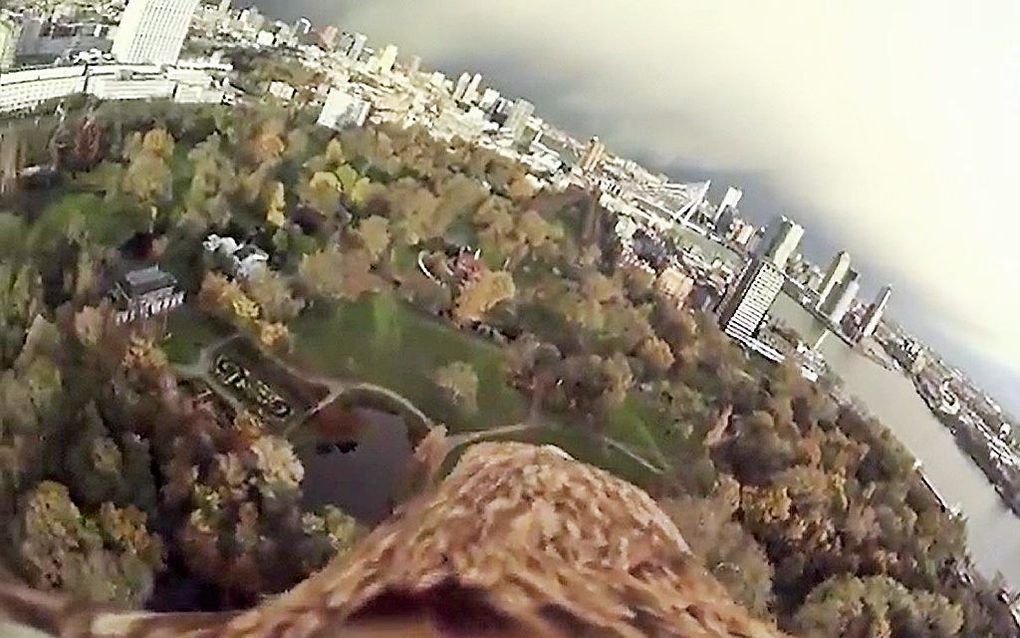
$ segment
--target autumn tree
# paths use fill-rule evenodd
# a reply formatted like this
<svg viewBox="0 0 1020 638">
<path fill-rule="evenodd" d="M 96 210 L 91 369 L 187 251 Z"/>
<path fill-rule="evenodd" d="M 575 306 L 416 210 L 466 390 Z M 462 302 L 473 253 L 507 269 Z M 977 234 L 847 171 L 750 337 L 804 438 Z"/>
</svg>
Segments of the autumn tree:
<svg viewBox="0 0 1020 638">
<path fill-rule="evenodd" d="M 473 367 L 468 362 L 456 361 L 436 369 L 433 375 L 434 382 L 444 393 L 449 401 L 469 414 L 477 413 L 478 407 L 477 399 L 478 383 L 478 377 Z"/>
<path fill-rule="evenodd" d="M 516 290 L 512 276 L 507 271 L 493 271 L 485 270 L 477 280 L 462 288 L 457 296 L 453 313 L 455 319 L 463 324 L 482 320 L 484 316 L 492 307 L 501 302 L 513 298 Z"/>
<path fill-rule="evenodd" d="M 304 286 L 314 295 L 331 298 L 356 300 L 366 293 L 381 290 L 384 282 L 380 277 L 371 272 L 371 258 L 368 252 L 362 249 L 340 252 L 334 249 L 329 249 L 310 254 L 304 256 L 299 267 L 299 276 Z"/>
<path fill-rule="evenodd" d="M 70 498 L 67 488 L 59 483 L 44 480 L 27 495 L 19 530 L 22 568 L 35 586 L 47 589 L 59 588 L 98 601 L 140 604 L 151 593 L 155 575 L 163 566 L 163 548 L 161 540 L 146 529 L 146 515 L 133 507 L 120 508 L 105 502 L 95 516 L 85 516 Z"/>
</svg>

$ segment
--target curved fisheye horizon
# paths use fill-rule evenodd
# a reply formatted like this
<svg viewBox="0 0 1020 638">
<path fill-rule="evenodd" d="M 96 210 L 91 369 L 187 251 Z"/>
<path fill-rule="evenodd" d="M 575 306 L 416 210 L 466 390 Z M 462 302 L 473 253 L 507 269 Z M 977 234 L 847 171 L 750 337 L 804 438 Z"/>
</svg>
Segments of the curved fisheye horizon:
<svg viewBox="0 0 1020 638">
<path fill-rule="evenodd" d="M 599 135 L 612 150 L 681 181 L 711 180 L 717 201 L 731 184 L 744 190 L 742 212 L 760 225 L 783 213 L 802 223 L 807 231 L 801 248 L 815 263 L 824 264 L 836 250 L 847 249 L 862 267 L 862 290 L 871 296 L 889 282 L 896 290 L 889 311 L 961 367 L 1015 414 L 1020 408 L 1020 338 L 1011 321 L 1020 311 L 1020 296 L 1000 284 L 1004 276 L 1020 269 L 1013 241 L 1020 233 L 1019 218 L 1011 213 L 1011 185 L 1020 178 L 1010 156 L 1020 137 L 1014 114 L 1020 106 L 1020 60 L 1015 45 L 1020 9 L 1013 3 L 995 1 L 976 9 L 970 2 L 904 3 L 892 8 L 881 2 L 820 5 L 812 2 L 711 4 L 655 1 L 635 12 L 628 2 L 601 2 L 594 12 L 583 2 L 527 2 L 486 6 L 455 0 L 421 3 L 412 7 L 386 0 L 338 2 L 259 0 L 267 15 L 292 20 L 306 15 L 318 21 L 353 25 L 377 42 L 393 43 L 453 77 L 464 71 L 481 73 L 487 84 L 534 102 L 542 116 L 578 135 Z"/>
<path fill-rule="evenodd" d="M 1020 638 L 1020 334 L 1015 330 L 1018 217 L 1008 213 L 1020 130 L 1019 4 L 842 3 L 538 2 L 247 0 L 2 0 L 0 7 L 0 636 L 15 638 L 654 637 L 697 638 Z"/>
</svg>

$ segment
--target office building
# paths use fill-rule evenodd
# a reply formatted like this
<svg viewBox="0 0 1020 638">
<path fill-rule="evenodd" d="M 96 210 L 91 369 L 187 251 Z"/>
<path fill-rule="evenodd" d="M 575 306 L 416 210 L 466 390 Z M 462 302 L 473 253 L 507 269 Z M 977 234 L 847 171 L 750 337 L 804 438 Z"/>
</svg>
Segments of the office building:
<svg viewBox="0 0 1020 638">
<path fill-rule="evenodd" d="M 821 308 L 827 303 L 835 288 L 841 284 L 850 268 L 851 262 L 849 254 L 844 251 L 841 251 L 835 255 L 829 267 L 818 291 L 818 307 Z"/>
<path fill-rule="evenodd" d="M 804 233 L 803 227 L 784 216 L 775 220 L 769 226 L 759 247 L 759 256 L 770 261 L 783 272 L 790 258 L 795 252 Z"/>
<path fill-rule="evenodd" d="M 398 53 L 398 49 L 394 44 L 389 44 L 382 49 L 378 56 L 378 71 L 381 73 L 390 73 L 393 71 Z"/>
<path fill-rule="evenodd" d="M 129 0 L 121 18 L 111 51 L 118 62 L 136 64 L 172 64 L 177 62 L 189 29 L 191 19 L 200 0 Z"/>
<path fill-rule="evenodd" d="M 460 75 L 454 87 L 452 96 L 455 101 L 462 101 L 466 93 L 472 77 L 466 72 Z"/>
<path fill-rule="evenodd" d="M 325 103 L 317 121 L 318 124 L 338 131 L 351 126 L 363 126 L 368 116 L 370 106 L 368 102 L 340 88 L 331 88 L 327 96 Z"/>
<path fill-rule="evenodd" d="M 11 18 L 0 15 L 0 71 L 7 70 L 13 67 L 19 39 L 21 31 L 20 25 Z"/>
<path fill-rule="evenodd" d="M 252 6 L 244 9 L 239 13 L 238 20 L 242 28 L 254 32 L 260 31 L 265 23 L 266 19 L 259 11 L 257 7 Z"/>
<path fill-rule="evenodd" d="M 301 36 L 308 35 L 312 28 L 312 23 L 307 17 L 301 17 L 294 23 L 293 30 L 296 35 Z"/>
<path fill-rule="evenodd" d="M 500 98 L 500 93 L 496 90 L 492 88 L 486 88 L 478 104 L 479 108 L 488 111 L 492 109 Z"/>
<path fill-rule="evenodd" d="M 820 306 L 820 310 L 824 313 L 833 324 L 839 325 L 848 311 L 860 288 L 859 273 L 851 268 L 840 283 L 833 289 L 825 303 Z"/>
<path fill-rule="evenodd" d="M 338 39 L 340 35 L 339 29 L 333 25 L 327 25 L 319 31 L 319 40 L 323 47 L 329 50 L 335 49 L 338 43 Z"/>
<path fill-rule="evenodd" d="M 504 129 L 507 133 L 511 142 L 515 143 L 520 140 L 523 135 L 529 119 L 534 111 L 534 105 L 523 99 L 518 99 L 511 108 L 504 125 Z"/>
<path fill-rule="evenodd" d="M 727 190 L 716 212 L 716 221 L 725 213 L 732 215 L 737 209 L 738 204 L 742 197 L 742 192 L 740 189 L 730 186 Z"/>
<path fill-rule="evenodd" d="M 462 100 L 468 103 L 474 103 L 480 98 L 480 85 L 482 80 L 482 76 L 476 72 L 472 77 L 467 87 Z"/>
<path fill-rule="evenodd" d="M 579 168 L 586 173 L 594 171 L 600 167 L 605 156 L 606 150 L 606 146 L 597 136 L 593 136 L 586 147 L 580 159 Z"/>
<path fill-rule="evenodd" d="M 720 324 L 726 334 L 734 338 L 745 340 L 753 339 L 762 325 L 769 310 L 782 288 L 784 280 L 783 273 L 770 259 L 754 258 L 749 262 L 720 313 Z"/>
<path fill-rule="evenodd" d="M 350 35 L 350 48 L 346 50 L 346 56 L 353 61 L 358 61 L 364 51 L 367 41 L 367 36 L 361 33 L 355 33 Z"/>
<path fill-rule="evenodd" d="M 860 338 L 865 338 L 873 335 L 881 319 L 888 302 L 891 295 L 891 287 L 886 284 L 881 290 L 875 300 L 869 307 L 864 316 L 862 322 L 862 326 L 859 334 Z"/>
</svg>

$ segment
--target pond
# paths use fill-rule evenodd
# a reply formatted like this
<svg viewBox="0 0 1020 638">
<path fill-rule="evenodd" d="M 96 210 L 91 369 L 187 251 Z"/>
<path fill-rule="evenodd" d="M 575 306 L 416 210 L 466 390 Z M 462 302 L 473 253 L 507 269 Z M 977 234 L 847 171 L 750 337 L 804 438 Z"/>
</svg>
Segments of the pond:
<svg viewBox="0 0 1020 638">
<path fill-rule="evenodd" d="M 302 484 L 304 508 L 311 510 L 330 504 L 336 505 L 365 525 L 377 524 L 388 516 L 399 501 L 403 492 L 413 452 L 408 425 L 401 416 L 375 408 L 357 406 L 348 408 L 349 415 L 343 431 L 327 438 L 320 438 L 317 443 L 303 446 L 299 452 L 306 474 Z"/>
</svg>

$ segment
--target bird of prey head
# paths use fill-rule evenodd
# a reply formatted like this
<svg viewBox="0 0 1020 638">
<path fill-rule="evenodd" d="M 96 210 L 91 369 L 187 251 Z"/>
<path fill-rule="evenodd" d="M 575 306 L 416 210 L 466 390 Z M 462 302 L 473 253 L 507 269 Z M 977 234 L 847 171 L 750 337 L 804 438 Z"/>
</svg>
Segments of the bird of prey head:
<svg viewBox="0 0 1020 638">
<path fill-rule="evenodd" d="M 247 611 L 218 614 L 163 614 L 116 611 L 82 604 L 56 594 L 37 592 L 9 582 L 0 592 L 0 604 L 10 617 L 55 636 L 81 638 L 305 638 L 417 636 L 488 636 L 504 638 L 531 636 L 670 636 L 686 638 L 779 638 L 777 629 L 750 617 L 694 559 L 675 526 L 644 491 L 597 468 L 575 461 L 557 448 L 516 443 L 479 443 L 467 449 L 451 473 L 399 508 L 352 551 L 287 592 Z"/>
</svg>

